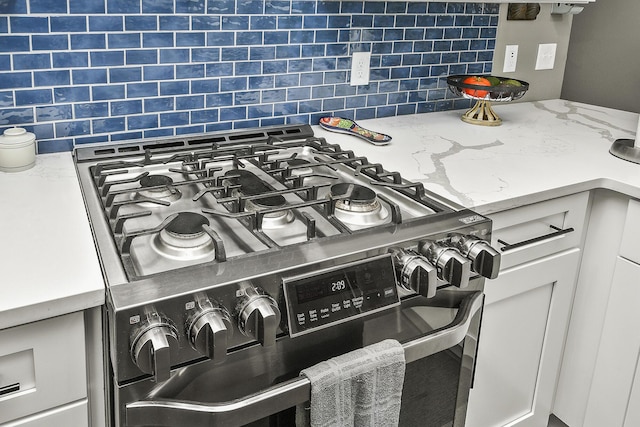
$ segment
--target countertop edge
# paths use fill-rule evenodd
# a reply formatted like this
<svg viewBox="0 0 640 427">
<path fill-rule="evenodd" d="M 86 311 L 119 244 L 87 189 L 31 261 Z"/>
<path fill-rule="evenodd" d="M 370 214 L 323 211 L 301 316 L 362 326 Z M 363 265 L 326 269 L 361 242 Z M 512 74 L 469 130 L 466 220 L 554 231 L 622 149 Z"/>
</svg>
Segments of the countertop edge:
<svg viewBox="0 0 640 427">
<path fill-rule="evenodd" d="M 522 196 L 503 200 L 496 202 L 469 208 L 482 215 L 489 216 L 495 213 L 553 199 L 587 191 L 602 190 L 610 190 L 631 198 L 640 198 L 640 188 L 609 178 L 604 177 L 596 179 L 561 187 L 554 188 L 543 191 Z"/>
<path fill-rule="evenodd" d="M 48 319 L 101 306 L 105 303 L 105 289 L 96 289 L 90 291 L 67 296 L 25 306 L 0 311 L 0 330 Z"/>
</svg>

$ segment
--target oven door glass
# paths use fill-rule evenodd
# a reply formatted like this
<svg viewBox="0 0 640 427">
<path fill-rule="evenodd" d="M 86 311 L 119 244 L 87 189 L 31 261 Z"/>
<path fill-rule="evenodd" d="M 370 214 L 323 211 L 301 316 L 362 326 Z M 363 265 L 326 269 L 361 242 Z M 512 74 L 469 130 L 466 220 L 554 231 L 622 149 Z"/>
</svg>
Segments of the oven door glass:
<svg viewBox="0 0 640 427">
<path fill-rule="evenodd" d="M 171 378 L 160 385 L 144 380 L 115 389 L 116 426 L 248 426 L 294 426 L 295 406 L 309 400 L 310 384 L 306 378 L 298 376 L 300 370 L 332 357 L 390 338 L 400 341 L 403 345 L 407 362 L 400 418 L 401 427 L 435 427 L 464 425 L 469 390 L 471 386 L 483 300 L 482 291 L 440 290 L 434 298 L 413 297 L 402 301 L 402 305 L 382 313 L 295 338 L 282 338 L 271 348 L 256 346 L 231 353 L 223 363 L 217 364 L 207 361 L 174 370 Z"/>
</svg>

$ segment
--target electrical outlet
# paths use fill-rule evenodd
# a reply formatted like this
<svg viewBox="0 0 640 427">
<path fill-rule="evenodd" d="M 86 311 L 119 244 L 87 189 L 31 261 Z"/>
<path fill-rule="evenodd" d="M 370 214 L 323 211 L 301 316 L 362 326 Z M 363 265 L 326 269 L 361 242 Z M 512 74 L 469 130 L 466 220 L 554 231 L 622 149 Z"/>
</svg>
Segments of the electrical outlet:
<svg viewBox="0 0 640 427">
<path fill-rule="evenodd" d="M 516 68 L 518 52 L 518 45 L 507 45 L 505 49 L 505 57 L 504 61 L 503 72 L 515 72 Z"/>
<path fill-rule="evenodd" d="M 369 84 L 370 72 L 370 62 L 371 52 L 354 52 L 352 56 L 350 85 L 352 86 L 365 85 Z"/>
<path fill-rule="evenodd" d="M 539 44 L 535 68 L 535 70 L 546 70 L 554 68 L 557 44 L 555 43 L 551 43 L 547 44 Z"/>
</svg>

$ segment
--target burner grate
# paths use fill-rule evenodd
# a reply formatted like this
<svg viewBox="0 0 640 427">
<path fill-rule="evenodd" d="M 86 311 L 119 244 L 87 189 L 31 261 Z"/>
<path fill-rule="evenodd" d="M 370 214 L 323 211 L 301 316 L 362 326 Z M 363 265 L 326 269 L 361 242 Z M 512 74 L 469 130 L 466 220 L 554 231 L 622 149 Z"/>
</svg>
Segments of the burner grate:
<svg viewBox="0 0 640 427">
<path fill-rule="evenodd" d="M 408 219 L 451 209 L 428 197 L 423 185 L 403 180 L 399 173 L 385 171 L 383 167 L 321 138 L 301 134 L 301 139 L 269 135 L 259 139 L 258 133 L 249 132 L 224 141 L 235 141 L 231 144 L 214 141 L 210 143 L 182 144 L 175 141 L 139 144 L 139 151 L 131 148 L 108 153 L 100 151 L 97 156 L 99 161 L 88 167 L 106 218 L 130 279 L 141 274 L 129 261 L 133 240 L 165 231 L 179 210 L 206 216 L 212 223 L 202 225 L 203 232 L 215 242 L 215 258 L 205 262 L 221 262 L 232 256 L 314 240 L 336 234 L 347 234 L 389 224 L 400 225 L 409 209 Z M 334 194 L 329 190 L 336 185 L 359 185 L 373 208 L 345 209 L 363 204 L 339 192 Z M 367 219 L 353 219 L 342 214 L 347 209 L 356 217 L 362 212 L 377 211 Z M 261 244 L 235 241 L 247 234 Z M 282 237 L 290 228 L 295 228 L 296 238 Z M 235 231 L 236 226 L 242 228 L 245 232 Z M 407 199 L 399 203 L 398 197 Z"/>
</svg>

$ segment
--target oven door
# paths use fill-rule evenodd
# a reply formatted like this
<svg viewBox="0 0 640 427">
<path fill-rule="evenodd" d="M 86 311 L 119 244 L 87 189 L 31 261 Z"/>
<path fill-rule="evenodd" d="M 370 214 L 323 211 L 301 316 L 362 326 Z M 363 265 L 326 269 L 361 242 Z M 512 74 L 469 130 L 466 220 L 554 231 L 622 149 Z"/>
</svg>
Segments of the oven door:
<svg viewBox="0 0 640 427">
<path fill-rule="evenodd" d="M 443 290 L 430 300 L 419 296 L 403 300 L 401 305 L 381 314 L 359 319 L 317 332 L 294 338 L 283 337 L 274 346 L 267 348 L 256 346 L 230 353 L 222 364 L 206 361 L 174 370 L 171 378 L 160 385 L 147 380 L 115 388 L 117 426 L 225 426 L 294 426 L 295 406 L 309 400 L 311 386 L 309 380 L 298 375 L 301 369 L 346 352 L 389 338 L 399 340 L 404 348 L 407 365 L 403 390 L 400 425 L 404 427 L 464 426 L 468 396 L 471 385 L 484 295 L 481 291 Z"/>
</svg>

